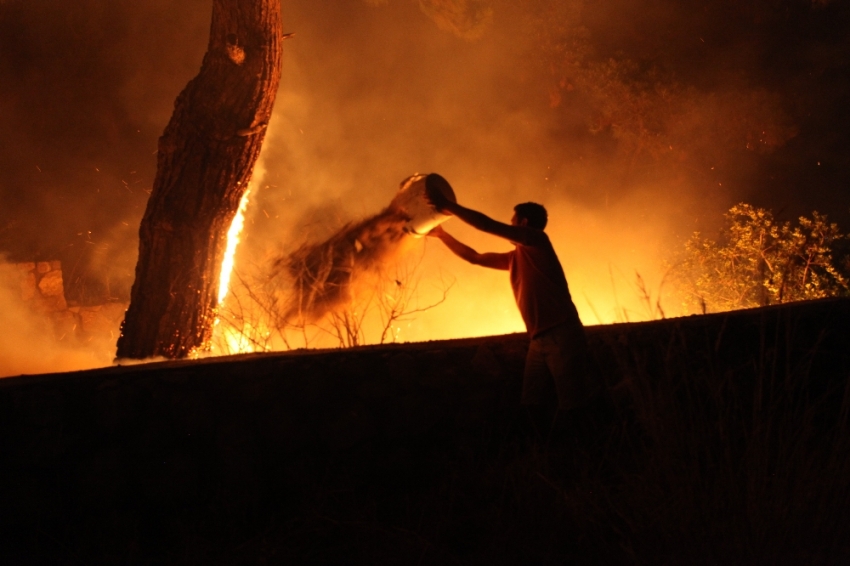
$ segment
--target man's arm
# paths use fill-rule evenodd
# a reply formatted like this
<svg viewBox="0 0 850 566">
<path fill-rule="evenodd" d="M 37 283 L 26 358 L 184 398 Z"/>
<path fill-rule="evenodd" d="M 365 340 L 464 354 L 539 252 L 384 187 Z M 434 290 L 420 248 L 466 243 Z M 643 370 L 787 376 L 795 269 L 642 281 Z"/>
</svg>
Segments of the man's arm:
<svg viewBox="0 0 850 566">
<path fill-rule="evenodd" d="M 514 243 L 526 245 L 533 245 L 539 243 L 543 237 L 543 231 L 525 226 L 517 226 L 497 221 L 482 213 L 446 199 L 443 194 L 438 191 L 428 191 L 427 196 L 429 201 L 439 212 L 453 215 L 476 229 L 508 240 Z"/>
<path fill-rule="evenodd" d="M 436 226 L 428 235 L 439 239 L 457 256 L 473 264 L 496 269 L 505 270 L 509 270 L 510 252 L 502 253 L 479 253 L 470 247 L 462 243 L 446 232 L 440 226 Z"/>
</svg>

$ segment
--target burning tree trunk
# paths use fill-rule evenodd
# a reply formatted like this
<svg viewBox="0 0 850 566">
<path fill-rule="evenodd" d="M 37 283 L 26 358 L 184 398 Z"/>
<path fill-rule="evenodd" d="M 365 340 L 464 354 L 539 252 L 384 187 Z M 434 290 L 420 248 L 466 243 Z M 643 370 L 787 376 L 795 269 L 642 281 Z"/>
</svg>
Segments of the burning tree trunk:
<svg viewBox="0 0 850 566">
<path fill-rule="evenodd" d="M 117 345 L 117 357 L 138 359 L 154 356 L 181 358 L 208 347 L 216 314 L 218 287 L 227 233 L 260 152 L 280 78 L 281 33 L 279 0 L 213 0 L 211 31 L 208 47 L 200 72 L 176 99 L 174 112 L 159 142 L 157 169 L 153 188 L 140 228 L 139 255 L 130 303 Z"/>
</svg>

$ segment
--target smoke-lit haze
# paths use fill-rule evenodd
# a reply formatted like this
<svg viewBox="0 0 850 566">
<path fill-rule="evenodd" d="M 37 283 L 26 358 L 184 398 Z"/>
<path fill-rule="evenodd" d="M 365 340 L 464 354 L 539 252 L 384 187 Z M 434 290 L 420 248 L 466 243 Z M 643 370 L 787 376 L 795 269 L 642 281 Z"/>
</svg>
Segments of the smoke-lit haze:
<svg viewBox="0 0 850 566">
<path fill-rule="evenodd" d="M 562 261 L 580 314 L 586 324 L 650 316 L 633 287 L 637 270 L 655 295 L 659 290 L 663 262 L 693 230 L 712 231 L 729 207 L 742 199 L 790 218 L 817 209 L 850 228 L 846 194 L 850 177 L 850 7 L 847 2 L 822 0 L 684 3 L 671 1 L 439 0 L 282 1 L 284 31 L 296 34 L 284 44 L 282 83 L 262 158 L 263 178 L 256 180 L 236 268 L 260 264 L 279 253 L 328 236 L 345 224 L 374 214 L 388 206 L 400 181 L 414 173 L 438 172 L 451 182 L 460 203 L 507 222 L 516 202 L 539 201 L 550 210 L 550 235 Z M 137 251 L 137 229 L 154 176 L 156 141 L 169 118 L 174 98 L 199 68 L 206 44 L 211 6 L 210 0 L 1 0 L 0 5 L 0 247 L 13 261 L 62 260 L 68 301 L 127 300 Z M 506 274 L 465 265 L 432 239 L 417 240 L 422 304 L 430 304 L 454 281 L 444 304 L 417 315 L 397 335 L 402 341 L 521 331 Z M 506 251 L 510 245 L 449 220 L 444 228 L 480 251 Z M 675 315 L 677 303 L 661 289 L 662 306 Z"/>
<path fill-rule="evenodd" d="M 0 328 L 4 329 L 0 343 L 0 377 L 28 373 L 44 373 L 85 369 L 109 365 L 114 356 L 112 346 L 117 335 L 107 333 L 81 341 L 75 338 L 75 317 L 67 317 L 58 324 L 54 324 L 47 318 L 34 313 L 31 304 L 26 304 L 22 301 L 23 279 L 21 269 L 4 261 L 0 261 Z"/>
</svg>

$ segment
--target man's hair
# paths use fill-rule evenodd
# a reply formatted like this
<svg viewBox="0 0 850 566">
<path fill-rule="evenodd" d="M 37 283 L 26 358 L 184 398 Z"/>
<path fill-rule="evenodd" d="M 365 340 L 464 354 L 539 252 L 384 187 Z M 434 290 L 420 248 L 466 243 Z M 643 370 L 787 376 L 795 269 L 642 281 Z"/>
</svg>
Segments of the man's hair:
<svg viewBox="0 0 850 566">
<path fill-rule="evenodd" d="M 518 220 L 527 219 L 527 226 L 542 230 L 546 227 L 548 220 L 548 214 L 545 207 L 537 203 L 531 202 L 527 202 L 516 205 L 514 209 Z"/>
</svg>

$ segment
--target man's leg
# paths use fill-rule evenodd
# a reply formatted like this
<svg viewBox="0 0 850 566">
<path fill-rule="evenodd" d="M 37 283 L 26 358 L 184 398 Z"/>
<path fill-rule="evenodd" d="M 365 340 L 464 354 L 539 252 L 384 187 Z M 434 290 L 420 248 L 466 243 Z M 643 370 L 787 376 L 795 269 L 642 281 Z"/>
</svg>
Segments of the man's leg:
<svg viewBox="0 0 850 566">
<path fill-rule="evenodd" d="M 591 361 L 583 328 L 579 327 L 552 333 L 550 340 L 542 345 L 544 356 L 552 373 L 558 393 L 559 409 L 552 436 L 562 438 L 566 445 L 572 448 L 574 455 L 573 469 L 577 474 L 589 467 L 598 468 L 604 460 L 614 414 L 604 383 Z"/>
<path fill-rule="evenodd" d="M 540 339 L 531 339 L 525 363 L 522 388 L 521 403 L 526 406 L 551 404 L 552 386 L 552 378 L 547 363 L 544 351 L 540 343 Z"/>
<path fill-rule="evenodd" d="M 525 410 L 538 442 L 545 442 L 549 435 L 554 415 L 554 394 L 553 381 L 538 339 L 532 339 L 527 354 L 523 379 L 521 403 Z"/>
<path fill-rule="evenodd" d="M 597 386 L 590 371 L 587 346 L 584 330 L 580 325 L 565 324 L 550 331 L 539 339 L 539 346 L 540 354 L 553 378 L 555 389 L 557 393 L 559 409 L 563 411 L 572 410 L 580 406 L 596 393 Z"/>
</svg>

